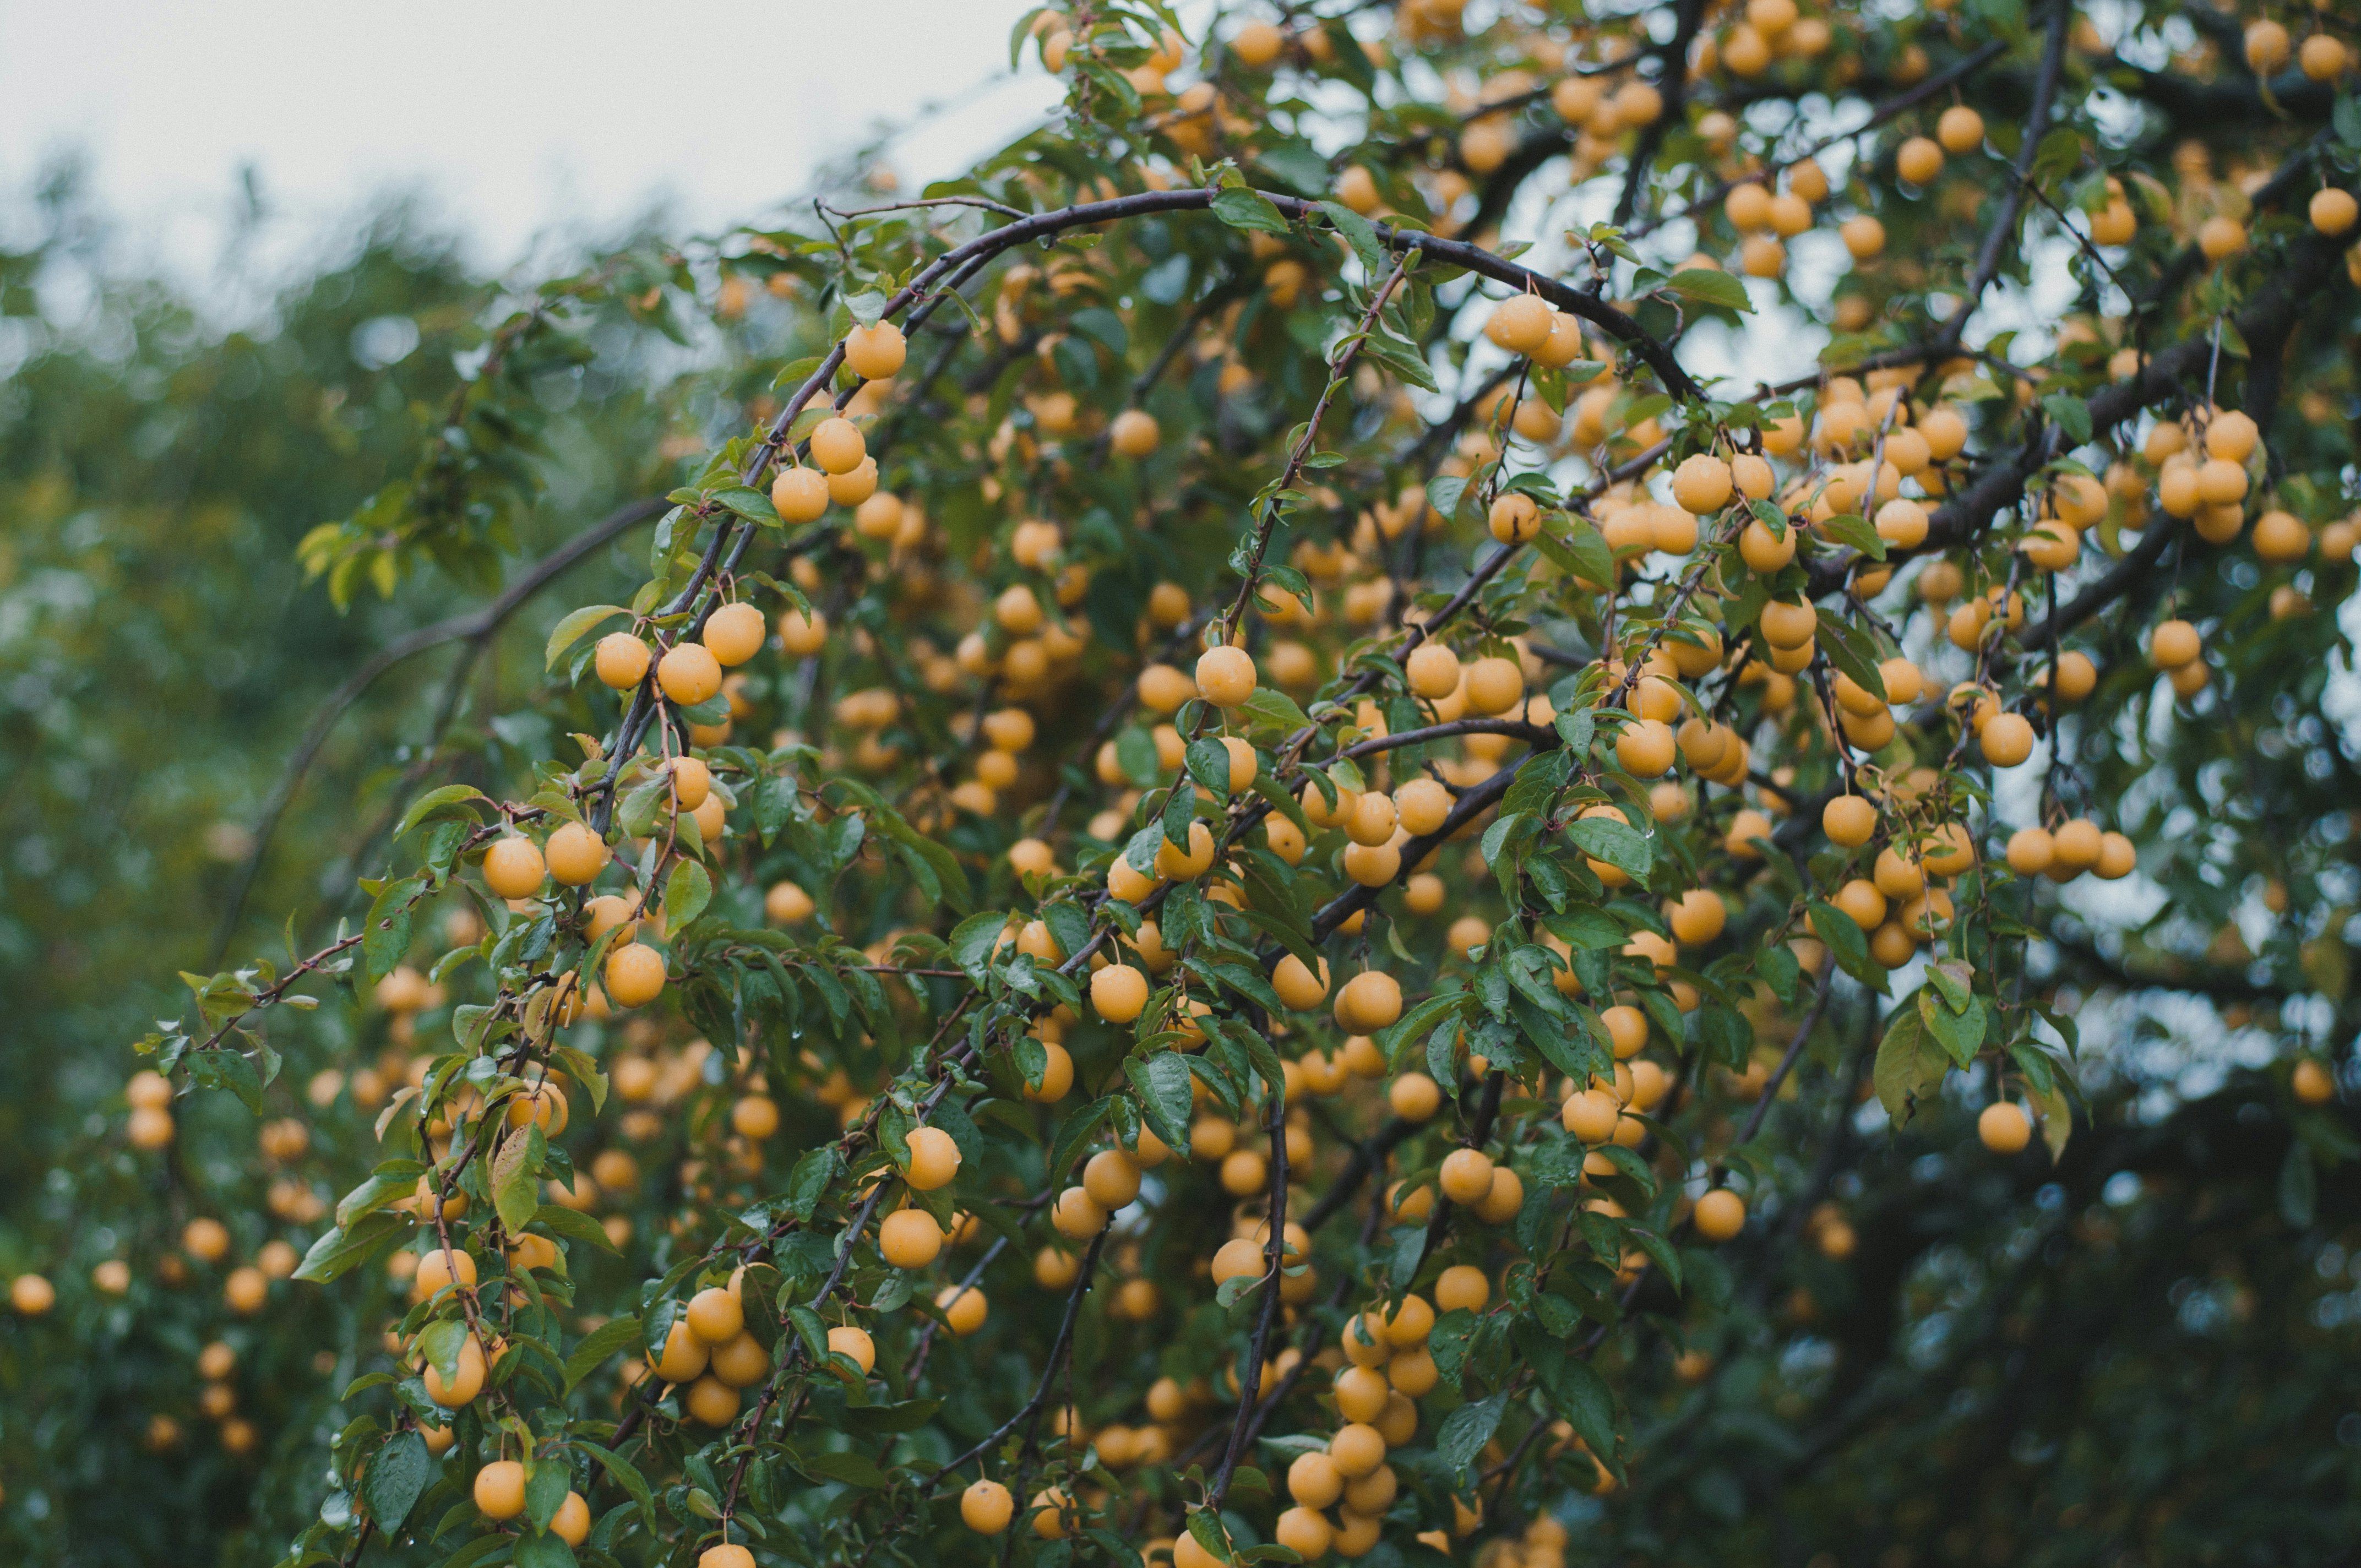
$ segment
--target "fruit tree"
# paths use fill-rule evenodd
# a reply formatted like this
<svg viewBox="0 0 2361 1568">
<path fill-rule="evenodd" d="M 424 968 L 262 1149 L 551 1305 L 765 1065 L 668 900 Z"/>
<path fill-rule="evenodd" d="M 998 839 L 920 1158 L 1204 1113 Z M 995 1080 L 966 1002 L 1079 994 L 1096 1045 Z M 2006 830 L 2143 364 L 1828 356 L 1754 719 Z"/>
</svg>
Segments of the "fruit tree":
<svg viewBox="0 0 2361 1568">
<path fill-rule="evenodd" d="M 56 1360 L 132 1291 L 171 1322 L 197 1393 L 138 1413 L 157 1458 L 217 1445 L 255 1502 L 225 1554 L 301 1564 L 1148 1563 L 2063 1561 L 2246 1551 L 2313 1561 L 2358 1526 L 2353 1273 L 2356 691 L 2345 630 L 2361 504 L 2361 33 L 2338 7 L 1963 0 L 1921 7 L 1431 0 L 1210 9 L 1080 0 L 1019 25 L 1016 58 L 1066 83 L 1058 121 L 915 193 L 873 167 L 773 225 L 616 252 L 526 295 L 474 302 L 467 370 L 411 408 L 401 456 L 297 547 L 315 600 L 434 606 L 332 693 L 249 824 L 215 964 L 198 960 L 90 1143 L 159 1175 L 111 1199 L 109 1244 L 59 1224 L 14 1280 L 16 1354 Z M 328 806 L 305 784 L 339 718 L 396 660 L 450 641 L 464 661 Z M 640 410 L 570 415 L 559 382 Z"/>
</svg>

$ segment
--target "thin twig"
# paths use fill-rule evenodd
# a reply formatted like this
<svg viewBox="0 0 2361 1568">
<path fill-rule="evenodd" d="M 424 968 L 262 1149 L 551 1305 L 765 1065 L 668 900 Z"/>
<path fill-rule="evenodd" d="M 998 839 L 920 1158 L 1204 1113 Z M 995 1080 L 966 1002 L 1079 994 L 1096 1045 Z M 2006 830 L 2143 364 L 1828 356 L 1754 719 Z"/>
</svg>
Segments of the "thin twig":
<svg viewBox="0 0 2361 1568">
<path fill-rule="evenodd" d="M 1270 1334 L 1278 1317 L 1287 1260 L 1285 1231 L 1288 1195 L 1285 1104 L 1283 1092 L 1269 1095 L 1267 1112 L 1270 1149 L 1268 1174 L 1267 1265 L 1261 1286 L 1262 1298 L 1239 1377 L 1239 1406 L 1225 1453 L 1207 1496 L 1207 1507 L 1218 1515 L 1248 1442 L 1250 1423 L 1260 1397 L 1261 1376 Z"/>
</svg>

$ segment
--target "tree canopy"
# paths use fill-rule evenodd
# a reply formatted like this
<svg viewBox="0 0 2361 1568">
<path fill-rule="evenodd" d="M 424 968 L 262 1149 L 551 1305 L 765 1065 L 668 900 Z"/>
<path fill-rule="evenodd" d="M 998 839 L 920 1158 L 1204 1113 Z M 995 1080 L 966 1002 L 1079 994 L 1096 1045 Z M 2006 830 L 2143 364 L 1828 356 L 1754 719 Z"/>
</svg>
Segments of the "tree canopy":
<svg viewBox="0 0 2361 1568">
<path fill-rule="evenodd" d="M 126 276 L 69 182 L 45 190 L 0 269 L 0 615 L 9 976 L 0 1535 L 29 1562 L 865 1567 L 873 1562 L 1429 1564 L 2334 1562 L 2361 1523 L 2350 924 L 2361 901 L 2350 600 L 2361 533 L 2361 120 L 2351 18 L 2316 10 L 1968 0 L 1927 8 L 1320 1 L 1213 16 L 1083 0 L 1025 18 L 1012 57 L 1068 84 L 1059 120 L 916 192 L 877 163 L 815 178 L 815 200 L 716 236 L 635 236 L 546 281 L 484 279 L 396 213 L 227 333 L 167 284 Z"/>
</svg>

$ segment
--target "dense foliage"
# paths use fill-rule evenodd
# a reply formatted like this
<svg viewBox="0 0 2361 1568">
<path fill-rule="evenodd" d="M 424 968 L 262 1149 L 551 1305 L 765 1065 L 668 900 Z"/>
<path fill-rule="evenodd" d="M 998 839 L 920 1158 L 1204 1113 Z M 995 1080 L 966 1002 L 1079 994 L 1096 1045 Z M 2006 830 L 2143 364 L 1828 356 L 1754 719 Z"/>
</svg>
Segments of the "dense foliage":
<svg viewBox="0 0 2361 1568">
<path fill-rule="evenodd" d="M 116 280 L 67 193 L 5 268 L 8 886 L 10 1189 L 2 1535 L 29 1560 L 588 1563 L 1433 1562 L 2333 1561 L 2361 1523 L 2348 924 L 2361 901 L 2347 601 L 2355 587 L 2361 116 L 2345 18 L 1981 0 L 1932 8 L 1295 5 L 1183 31 L 1159 5 L 1085 4 L 1028 17 L 1016 53 L 1071 82 L 1064 118 L 924 192 L 832 186 L 806 225 L 620 248 L 530 291 L 484 284 L 395 223 L 225 338 L 159 288 Z"/>
</svg>

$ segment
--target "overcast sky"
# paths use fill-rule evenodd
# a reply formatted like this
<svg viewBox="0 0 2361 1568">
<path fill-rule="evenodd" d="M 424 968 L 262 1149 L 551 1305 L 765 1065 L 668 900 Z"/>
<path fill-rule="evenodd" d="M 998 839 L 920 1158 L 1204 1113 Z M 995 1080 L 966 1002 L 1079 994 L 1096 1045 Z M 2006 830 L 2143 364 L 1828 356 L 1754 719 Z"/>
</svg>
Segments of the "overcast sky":
<svg viewBox="0 0 2361 1568">
<path fill-rule="evenodd" d="M 818 160 L 865 140 L 880 124 L 923 122 L 894 146 L 893 162 L 911 181 L 942 177 L 1025 127 L 1058 99 L 1037 63 L 1010 80 L 1006 39 L 1028 0 L 799 0 L 751 5 L 710 0 L 577 0 L 566 5 L 514 0 L 211 0 L 203 5 L 111 0 L 0 0 L 0 192 L 13 203 L 43 165 L 66 151 L 84 154 L 94 194 L 143 254 L 199 271 L 214 259 L 243 165 L 252 165 L 281 242 L 313 241 L 387 192 L 416 192 L 430 214 L 473 237 L 478 261 L 503 266 L 549 233 L 603 232 L 664 202 L 677 229 L 695 231 L 759 215 L 798 188 Z M 923 104 L 957 103 L 949 114 L 921 117 Z"/>
</svg>

